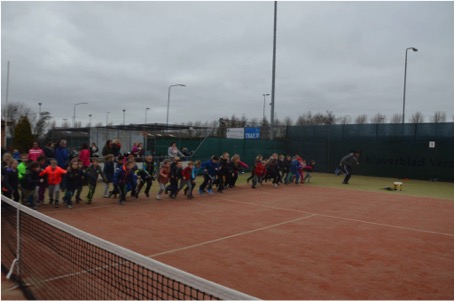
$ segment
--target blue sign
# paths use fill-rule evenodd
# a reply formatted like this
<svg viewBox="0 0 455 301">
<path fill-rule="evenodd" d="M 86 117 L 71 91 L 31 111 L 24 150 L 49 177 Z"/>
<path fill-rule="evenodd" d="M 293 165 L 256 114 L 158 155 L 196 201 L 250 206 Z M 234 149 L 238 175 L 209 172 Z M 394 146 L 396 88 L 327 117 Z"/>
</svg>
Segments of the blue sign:
<svg viewBox="0 0 455 301">
<path fill-rule="evenodd" d="M 260 139 L 260 128 L 246 128 L 244 129 L 245 139 Z"/>
</svg>

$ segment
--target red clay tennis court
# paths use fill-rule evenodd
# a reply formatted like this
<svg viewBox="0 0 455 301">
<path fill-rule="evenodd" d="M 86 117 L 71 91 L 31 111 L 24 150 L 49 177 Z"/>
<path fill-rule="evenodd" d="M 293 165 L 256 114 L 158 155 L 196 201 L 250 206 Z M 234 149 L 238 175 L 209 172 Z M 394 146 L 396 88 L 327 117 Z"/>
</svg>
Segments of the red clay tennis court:
<svg viewBox="0 0 455 301">
<path fill-rule="evenodd" d="M 282 185 L 278 189 L 266 184 L 253 190 L 248 186 L 241 186 L 221 194 L 198 196 L 191 201 L 181 196 L 176 199 L 130 198 L 122 207 L 112 199 L 96 199 L 92 205 L 80 204 L 71 209 L 42 206 L 40 210 L 50 216 L 107 240 L 169 265 L 261 299 L 453 299 L 454 267 L 453 200 L 409 196 L 380 192 L 367 192 L 307 185 Z"/>
</svg>

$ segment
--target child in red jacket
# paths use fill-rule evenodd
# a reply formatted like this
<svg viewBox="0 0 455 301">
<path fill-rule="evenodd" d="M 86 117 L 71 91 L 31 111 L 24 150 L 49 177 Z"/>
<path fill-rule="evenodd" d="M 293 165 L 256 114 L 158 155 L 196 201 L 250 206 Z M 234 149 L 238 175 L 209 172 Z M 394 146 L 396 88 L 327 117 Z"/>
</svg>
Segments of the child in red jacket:
<svg viewBox="0 0 455 301">
<path fill-rule="evenodd" d="M 68 172 L 57 165 L 57 160 L 51 158 L 50 162 L 50 166 L 46 167 L 43 171 L 40 172 L 39 176 L 42 177 L 47 175 L 48 183 L 49 197 L 50 199 L 48 203 L 52 205 L 55 200 L 55 208 L 59 207 L 60 185 L 62 181 L 62 175 Z"/>
<path fill-rule="evenodd" d="M 192 175 L 194 164 L 192 161 L 189 161 L 187 165 L 182 171 L 182 177 L 181 184 L 179 188 L 180 191 L 186 184 L 185 192 L 186 190 L 187 199 L 192 199 L 193 197 L 192 192 L 193 184 Z"/>
<path fill-rule="evenodd" d="M 254 176 L 252 182 L 252 188 L 256 188 L 256 186 L 258 182 L 260 183 L 262 182 L 262 178 L 265 172 L 265 166 L 261 159 L 263 157 L 258 156 L 256 159 L 255 164 L 253 168 L 253 172 Z"/>
</svg>

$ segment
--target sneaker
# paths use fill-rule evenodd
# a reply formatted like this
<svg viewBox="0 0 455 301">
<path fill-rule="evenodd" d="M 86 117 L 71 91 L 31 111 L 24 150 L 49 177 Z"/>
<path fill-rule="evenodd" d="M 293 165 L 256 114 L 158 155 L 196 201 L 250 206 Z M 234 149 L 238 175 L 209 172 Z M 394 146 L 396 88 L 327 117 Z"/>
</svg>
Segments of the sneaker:
<svg viewBox="0 0 455 301">
<path fill-rule="evenodd" d="M 347 182 L 343 181 L 342 184 L 350 184 Z"/>
<path fill-rule="evenodd" d="M 57 203 L 55 203 L 54 207 L 57 208 L 59 208 L 59 204 Z"/>
<path fill-rule="evenodd" d="M 73 207 L 71 205 L 67 205 L 67 208 L 72 209 Z"/>
<path fill-rule="evenodd" d="M 89 199 L 88 201 L 87 199 L 87 204 L 91 204 L 92 202 L 93 201 Z"/>
<path fill-rule="evenodd" d="M 147 192 L 145 192 L 146 197 L 148 198 L 149 197 L 149 193 Z"/>
<path fill-rule="evenodd" d="M 105 194 L 107 195 L 104 195 L 104 198 L 109 198 L 109 195 Z"/>
<path fill-rule="evenodd" d="M 191 195 L 188 195 L 187 197 L 188 199 L 192 199 L 195 198 Z"/>
<path fill-rule="evenodd" d="M 156 196 L 157 201 L 158 200 L 161 200 L 161 198 L 159 194 Z"/>
<path fill-rule="evenodd" d="M 203 189 L 199 189 L 199 194 L 201 195 L 205 194 L 205 191 Z"/>
<path fill-rule="evenodd" d="M 49 202 L 49 203 L 51 206 L 54 202 L 54 200 L 50 199 Z"/>
<path fill-rule="evenodd" d="M 209 194 L 213 194 L 213 190 L 212 189 L 208 189 L 207 191 Z"/>
<path fill-rule="evenodd" d="M 274 187 L 278 187 L 278 186 L 275 182 L 273 185 Z"/>
</svg>

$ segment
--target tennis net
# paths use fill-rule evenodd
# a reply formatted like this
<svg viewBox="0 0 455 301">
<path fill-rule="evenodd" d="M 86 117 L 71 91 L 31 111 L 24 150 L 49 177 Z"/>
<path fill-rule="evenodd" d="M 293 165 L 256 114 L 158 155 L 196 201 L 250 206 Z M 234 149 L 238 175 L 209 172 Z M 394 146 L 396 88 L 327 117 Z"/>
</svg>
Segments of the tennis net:
<svg viewBox="0 0 455 301">
<path fill-rule="evenodd" d="M 1 221 L 2 270 L 9 271 L 8 277 L 16 281 L 25 294 L 30 299 L 65 300 L 154 300 L 158 299 L 171 300 L 184 300 L 239 299 L 243 300 L 255 298 L 182 271 L 99 238 L 26 207 L 2 196 Z"/>
</svg>

